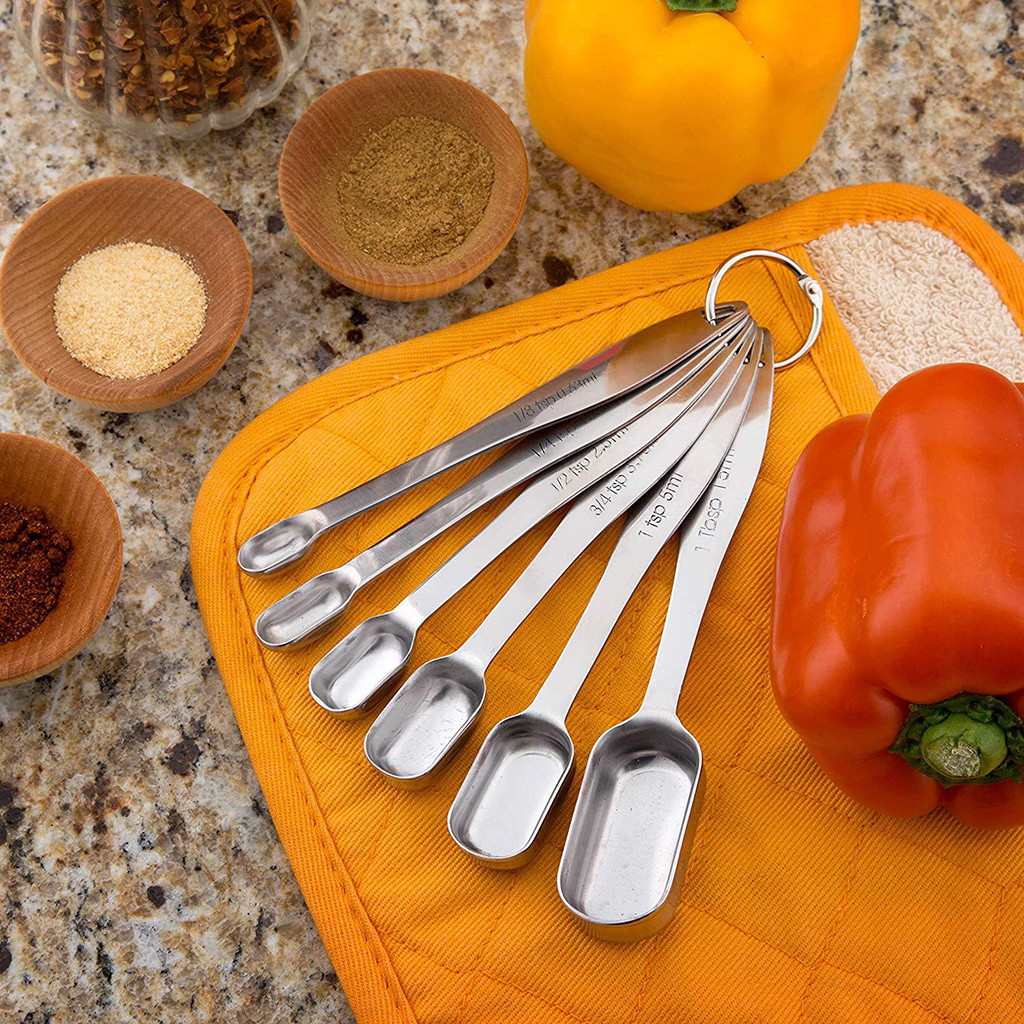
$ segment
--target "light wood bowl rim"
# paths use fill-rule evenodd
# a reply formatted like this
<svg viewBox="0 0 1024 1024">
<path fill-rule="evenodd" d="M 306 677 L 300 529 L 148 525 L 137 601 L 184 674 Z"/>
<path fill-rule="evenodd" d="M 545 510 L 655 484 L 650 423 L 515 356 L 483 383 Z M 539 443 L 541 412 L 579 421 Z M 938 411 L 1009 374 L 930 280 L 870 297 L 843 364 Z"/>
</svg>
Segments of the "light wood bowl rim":
<svg viewBox="0 0 1024 1024">
<path fill-rule="evenodd" d="M 121 578 L 123 566 L 123 535 L 118 514 L 109 493 L 101 480 L 82 460 L 61 446 L 35 436 L 11 432 L 0 432 L 0 448 L 13 449 L 14 459 L 23 460 L 44 454 L 67 464 L 73 473 L 100 497 L 106 520 L 103 529 L 108 535 L 116 538 L 115 548 L 105 566 L 114 571 L 100 573 L 100 579 L 107 579 L 106 586 L 88 591 L 90 611 L 78 628 L 41 647 L 35 658 L 29 661 L 18 657 L 18 640 L 0 646 L 0 686 L 7 686 L 35 679 L 56 669 L 78 654 L 94 635 L 106 617 L 113 603 Z M 23 639 L 45 637 L 45 631 L 60 621 L 55 618 L 56 609 Z M 0 491 L 0 501 L 18 501 L 17 496 Z M 51 517 L 52 509 L 43 509 Z M 12 671 L 12 661 L 17 670 Z"/>
<path fill-rule="evenodd" d="M 278 171 L 278 187 L 282 210 L 288 226 L 307 255 L 334 279 L 360 293 L 387 299 L 412 300 L 435 297 L 451 292 L 483 272 L 509 243 L 520 222 L 529 193 L 529 163 L 521 135 L 507 113 L 486 93 L 462 79 L 432 69 L 393 67 L 364 72 L 331 87 L 315 99 L 293 125 L 283 148 Z M 408 266 L 377 261 L 354 247 L 346 248 L 334 241 L 324 245 L 303 229 L 307 218 L 292 201 L 292 194 L 309 194 L 297 154 L 319 115 L 335 106 L 344 92 L 358 84 L 360 88 L 398 83 L 413 89 L 443 81 L 451 88 L 464 90 L 486 113 L 485 120 L 507 132 L 510 128 L 517 142 L 512 160 L 500 161 L 495 157 L 495 181 L 499 174 L 506 175 L 516 199 L 508 217 L 490 222 L 487 209 L 480 223 L 488 232 L 477 240 L 471 237 L 446 255 L 422 265 Z M 472 243 L 480 255 L 467 266 L 465 262 L 466 247 Z M 404 112 L 396 105 L 395 117 Z"/>
<path fill-rule="evenodd" d="M 229 217 L 209 197 L 173 179 L 143 174 L 118 174 L 83 181 L 62 190 L 31 214 L 15 234 L 0 265 L 0 323 L 9 345 L 22 364 L 50 388 L 85 405 L 107 411 L 134 412 L 164 407 L 193 393 L 217 373 L 235 347 L 245 327 L 251 305 L 253 278 L 251 259 L 242 236 Z M 54 216 L 86 203 L 112 188 L 137 188 L 151 199 L 154 190 L 188 203 L 208 230 L 215 229 L 223 237 L 223 247 L 232 249 L 230 265 L 238 270 L 233 280 L 242 285 L 242 298 L 236 315 L 209 337 L 201 337 L 198 343 L 176 363 L 154 374 L 133 380 L 109 379 L 79 363 L 74 370 L 90 383 L 87 396 L 63 375 L 56 375 L 39 362 L 34 337 L 31 343 L 11 320 L 7 297 L 9 280 L 16 275 L 16 265 L 22 251 L 33 244 L 35 234 Z M 43 340 L 41 352 L 63 347 L 55 331 Z M 86 245 L 80 256 L 99 247 Z"/>
</svg>

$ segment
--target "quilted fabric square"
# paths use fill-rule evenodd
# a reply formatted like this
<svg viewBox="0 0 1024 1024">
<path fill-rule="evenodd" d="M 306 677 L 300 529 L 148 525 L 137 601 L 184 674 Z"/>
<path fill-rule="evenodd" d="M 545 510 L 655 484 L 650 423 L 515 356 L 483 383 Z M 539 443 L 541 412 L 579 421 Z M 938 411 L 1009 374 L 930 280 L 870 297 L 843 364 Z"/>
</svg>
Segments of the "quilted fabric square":
<svg viewBox="0 0 1024 1024">
<path fill-rule="evenodd" d="M 756 223 L 626 265 L 358 360 L 316 379 L 263 413 L 234 439 L 214 465 L 198 499 L 192 534 L 192 572 L 213 650 L 281 839 L 357 1018 L 365 1024 L 478 1024 L 514 1020 L 562 1024 L 817 1022 L 1001 1022 L 1024 1019 L 1024 834 L 970 832 L 939 812 L 917 821 L 884 820 L 846 800 L 816 767 L 774 707 L 766 669 L 774 542 L 785 488 L 797 456 L 815 432 L 839 416 L 870 410 L 878 394 L 850 336 L 898 375 L 908 356 L 898 345 L 901 297 L 934 271 L 944 244 L 967 266 L 961 294 L 1001 318 L 1008 339 L 1024 321 L 1024 268 L 1002 240 L 965 208 L 937 194 L 905 186 L 866 186 L 818 196 Z M 489 698 L 473 738 L 430 788 L 414 792 L 391 789 L 362 758 L 365 722 L 337 720 L 312 702 L 306 686 L 310 667 L 359 620 L 392 607 L 496 513 L 502 501 L 483 508 L 358 594 L 337 630 L 298 650 L 263 650 L 251 626 L 263 607 L 316 573 L 338 566 L 470 476 L 483 462 L 468 464 L 330 533 L 307 559 L 275 577 L 245 578 L 234 562 L 239 545 L 259 528 L 346 490 L 449 437 L 575 362 L 657 319 L 702 305 L 707 279 L 723 258 L 748 247 L 779 248 L 822 276 L 837 297 L 857 288 L 837 232 L 887 225 L 910 229 L 870 234 L 878 254 L 865 264 L 881 306 L 871 317 L 841 316 L 829 301 L 823 337 L 810 356 L 778 377 L 771 435 L 760 479 L 715 588 L 680 701 L 679 714 L 704 747 L 707 797 L 677 916 L 655 939 L 631 946 L 606 945 L 587 936 L 558 900 L 554 877 L 581 772 L 534 861 L 516 872 L 493 872 L 471 861 L 448 839 L 444 816 L 481 738 L 495 721 L 526 706 L 551 666 L 598 579 L 614 538 L 605 535 L 576 563 L 512 639 L 489 670 Z M 674 552 L 666 550 L 647 574 L 594 668 L 568 721 L 581 766 L 599 733 L 635 710 L 652 665 L 671 584 Z M 425 625 L 411 667 L 458 646 L 515 578 L 553 527 L 547 522 L 511 548 Z M 728 277 L 721 297 L 745 299 L 784 355 L 799 344 L 808 310 L 786 270 L 749 262 Z M 936 342 L 956 327 L 948 317 L 934 328 Z M 928 280 L 936 304 L 950 287 Z M 918 227 L 926 242 L 908 244 Z"/>
</svg>

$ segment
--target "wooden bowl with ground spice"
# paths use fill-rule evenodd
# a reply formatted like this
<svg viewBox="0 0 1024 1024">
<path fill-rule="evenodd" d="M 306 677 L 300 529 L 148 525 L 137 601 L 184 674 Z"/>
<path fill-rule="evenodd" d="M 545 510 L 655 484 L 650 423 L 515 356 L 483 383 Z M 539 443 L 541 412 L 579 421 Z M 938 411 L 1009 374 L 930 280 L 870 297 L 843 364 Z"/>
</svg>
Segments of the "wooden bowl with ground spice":
<svg viewBox="0 0 1024 1024">
<path fill-rule="evenodd" d="M 91 181 L 65 190 L 30 216 L 11 243 L 0 270 L 0 320 L 10 346 L 26 366 L 52 388 L 84 404 L 109 411 L 134 412 L 162 407 L 181 399 L 207 382 L 226 361 L 246 323 L 252 291 L 252 271 L 246 246 L 230 219 L 209 199 L 179 183 L 151 176 L 116 176 Z"/>
<path fill-rule="evenodd" d="M 57 445 L 26 435 L 0 432 L 0 685 L 9 685 L 39 677 L 59 667 L 81 650 L 99 627 L 111 605 L 122 573 L 122 535 L 116 510 L 103 484 L 83 462 Z"/>
<path fill-rule="evenodd" d="M 302 248 L 332 277 L 358 292 L 380 298 L 409 301 L 435 297 L 457 289 L 481 273 L 507 245 L 521 218 L 528 191 L 528 165 L 522 141 L 510 118 L 488 97 L 463 81 L 437 72 L 415 69 L 387 69 L 358 76 L 329 90 L 315 101 L 294 126 L 285 145 L 279 169 L 279 188 L 283 212 Z"/>
</svg>

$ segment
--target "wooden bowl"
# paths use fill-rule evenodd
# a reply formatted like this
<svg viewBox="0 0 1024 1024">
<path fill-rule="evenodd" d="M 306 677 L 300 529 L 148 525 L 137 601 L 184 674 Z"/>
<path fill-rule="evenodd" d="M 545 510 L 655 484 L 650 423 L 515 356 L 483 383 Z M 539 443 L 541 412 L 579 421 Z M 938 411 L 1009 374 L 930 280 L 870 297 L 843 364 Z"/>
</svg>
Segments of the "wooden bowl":
<svg viewBox="0 0 1024 1024">
<path fill-rule="evenodd" d="M 298 120 L 286 141 L 279 169 L 279 191 L 283 212 L 300 245 L 315 262 L 339 282 L 363 294 L 385 299 L 409 301 L 435 297 L 455 290 L 481 273 L 506 246 L 521 218 L 527 196 L 529 175 L 525 148 L 513 123 L 494 101 L 467 83 L 442 73 L 415 69 L 387 69 L 364 74 L 334 87 L 318 98 Z M 446 255 L 419 266 L 406 266 L 377 261 L 358 248 L 342 227 L 337 182 L 367 133 L 402 115 L 422 115 L 455 124 L 486 147 L 493 158 L 494 176 L 490 200 L 480 221 L 462 244 Z"/>
<path fill-rule="evenodd" d="M 70 537 L 73 547 L 66 566 L 63 588 L 56 606 L 40 625 L 24 636 L 0 646 L 0 685 L 6 686 L 48 674 L 78 653 L 96 631 L 111 606 L 122 572 L 122 534 L 116 510 L 103 484 L 83 462 L 62 448 L 41 439 L 15 433 L 0 433 L 0 502 L 42 508 L 51 523 Z"/>
<path fill-rule="evenodd" d="M 98 179 L 69 188 L 46 203 L 27 220 L 11 243 L 0 270 L 0 321 L 12 349 L 29 369 L 55 390 L 84 404 L 109 411 L 134 412 L 166 406 L 190 394 L 209 380 L 225 362 L 246 323 L 252 291 L 252 270 L 245 244 L 229 218 L 210 200 L 186 186 L 162 178 L 126 175 Z M 174 250 L 186 258 L 204 281 L 208 299 L 207 320 L 198 342 L 182 359 L 160 372 L 135 380 L 112 380 L 81 364 L 66 351 L 57 334 L 53 316 L 53 297 L 61 277 L 78 258 L 93 250 L 126 241 L 149 242 Z"/>
</svg>

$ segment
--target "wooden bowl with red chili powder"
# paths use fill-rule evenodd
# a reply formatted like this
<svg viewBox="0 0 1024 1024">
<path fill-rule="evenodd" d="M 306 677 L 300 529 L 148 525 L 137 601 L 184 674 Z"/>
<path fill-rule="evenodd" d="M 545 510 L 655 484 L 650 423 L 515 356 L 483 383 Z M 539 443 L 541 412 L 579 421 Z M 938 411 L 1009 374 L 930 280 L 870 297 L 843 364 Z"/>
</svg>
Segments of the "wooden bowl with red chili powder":
<svg viewBox="0 0 1024 1024">
<path fill-rule="evenodd" d="M 120 580 L 122 564 L 122 534 L 116 510 L 103 484 L 81 460 L 52 443 L 25 435 L 0 432 L 0 686 L 31 680 L 53 671 L 78 653 L 95 633 L 110 608 Z"/>
<path fill-rule="evenodd" d="M 279 193 L 285 218 L 302 248 L 328 274 L 351 289 L 376 298 L 407 301 L 436 297 L 455 290 L 483 272 L 507 245 L 522 217 L 530 178 L 525 150 L 515 125 L 495 102 L 474 87 L 452 76 L 423 69 L 395 68 L 366 73 L 339 84 L 320 96 L 294 125 L 284 148 L 279 169 Z"/>
</svg>

